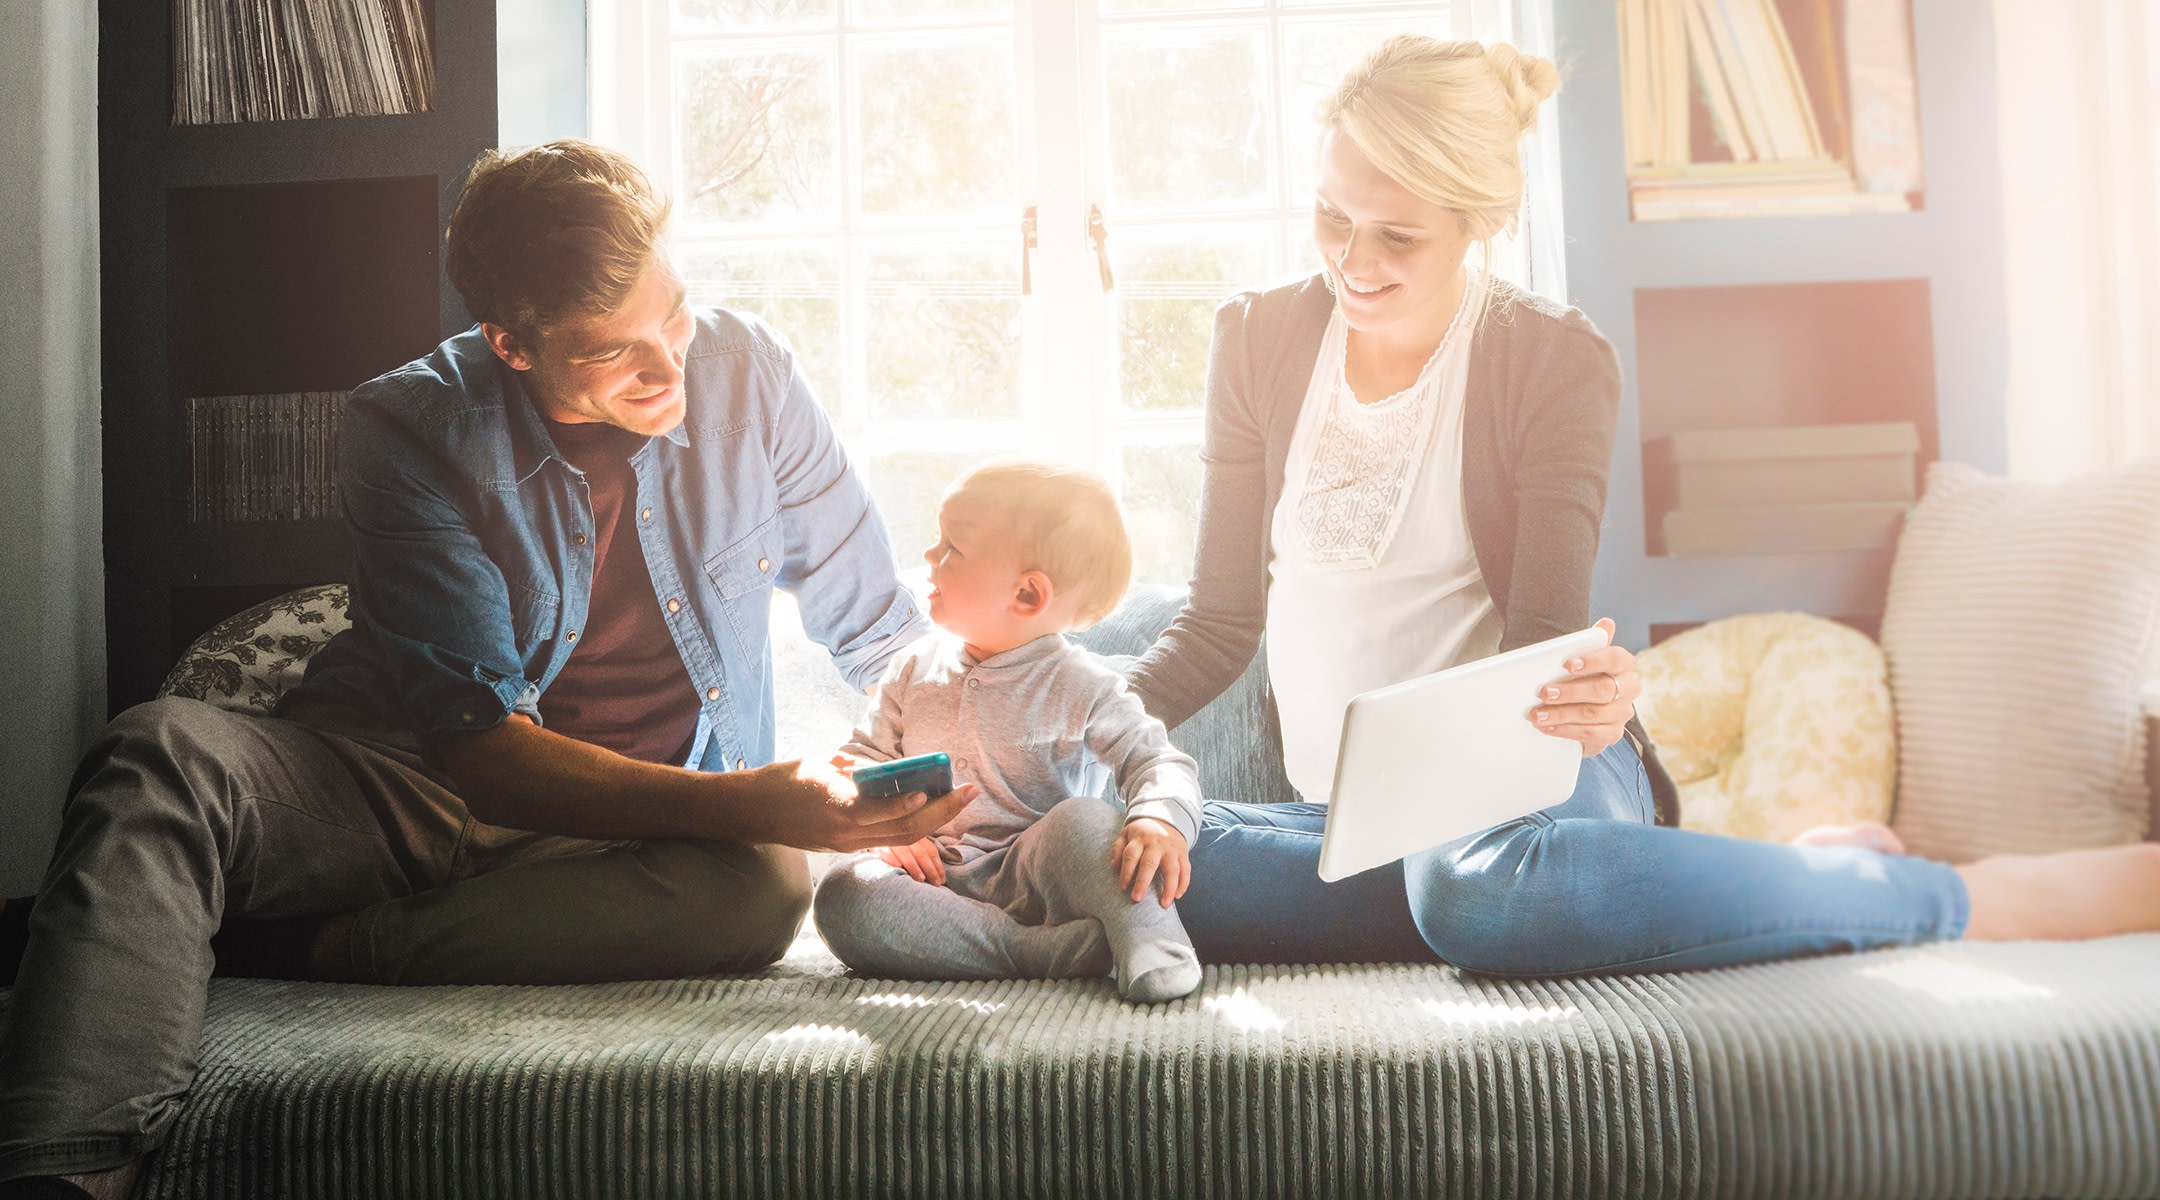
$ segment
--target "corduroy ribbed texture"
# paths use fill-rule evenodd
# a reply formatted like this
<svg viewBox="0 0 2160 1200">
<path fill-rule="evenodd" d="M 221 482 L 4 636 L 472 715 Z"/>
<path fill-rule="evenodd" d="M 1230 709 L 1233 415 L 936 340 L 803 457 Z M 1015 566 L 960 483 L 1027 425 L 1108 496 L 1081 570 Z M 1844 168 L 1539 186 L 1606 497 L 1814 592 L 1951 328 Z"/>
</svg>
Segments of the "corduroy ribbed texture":
<svg viewBox="0 0 2160 1200">
<path fill-rule="evenodd" d="M 2160 462 L 2148 462 L 2054 485 L 1992 479 L 1965 465 L 1937 464 L 1929 472 L 1927 494 L 1905 525 L 1893 569 L 1881 634 L 1898 719 L 1899 781 L 1893 824 L 1913 853 L 1957 863 L 2002 852 L 2031 853 L 2134 842 L 2144 836 L 2151 807 L 2145 780 L 2145 727 L 2139 691 L 2160 669 Z"/>
<path fill-rule="evenodd" d="M 1127 1006 L 1103 983 L 896 983 L 847 979 L 798 958 L 766 978 L 554 988 L 377 988 L 216 980 L 199 1081 L 138 1194 L 145 1197 L 1050 1196 L 1494 1196 L 2133 1197 L 2160 1194 L 2160 934 L 2078 944 L 1948 945 L 1677 975 L 1502 982 L 1438 967 L 1212 968 L 1199 995 L 1164 1007 Z"/>
</svg>

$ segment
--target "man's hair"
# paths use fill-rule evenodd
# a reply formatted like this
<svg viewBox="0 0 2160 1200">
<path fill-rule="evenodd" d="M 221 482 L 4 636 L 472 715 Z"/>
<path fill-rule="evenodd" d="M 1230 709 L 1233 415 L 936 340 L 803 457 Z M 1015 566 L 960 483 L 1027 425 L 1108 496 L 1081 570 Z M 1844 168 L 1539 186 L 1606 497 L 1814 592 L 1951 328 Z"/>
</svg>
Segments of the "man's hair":
<svg viewBox="0 0 2160 1200">
<path fill-rule="evenodd" d="M 473 164 L 451 218 L 446 238 L 447 273 L 475 319 L 504 327 L 526 339 L 569 315 L 601 315 L 618 309 L 642 274 L 663 253 L 671 205 L 637 165 L 618 151 L 570 138 L 510 152 L 488 150 Z"/>
<path fill-rule="evenodd" d="M 1106 480 L 1090 471 L 1051 463 L 1013 458 L 995 458 L 976 465 L 956 479 L 947 492 L 947 499 L 964 494 L 981 504 L 1002 529 L 1024 570 L 1040 570 L 1057 590 L 1075 599 L 1076 626 L 1085 628 L 1113 612 L 1129 586 L 1132 569 L 1131 546 L 1116 497 Z"/>
</svg>

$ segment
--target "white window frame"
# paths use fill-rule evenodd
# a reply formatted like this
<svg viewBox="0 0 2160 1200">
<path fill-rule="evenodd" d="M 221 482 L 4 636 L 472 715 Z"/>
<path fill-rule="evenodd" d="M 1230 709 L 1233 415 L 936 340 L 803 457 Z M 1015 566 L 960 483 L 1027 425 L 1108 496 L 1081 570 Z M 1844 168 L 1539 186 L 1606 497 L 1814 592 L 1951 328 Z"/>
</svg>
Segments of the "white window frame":
<svg viewBox="0 0 2160 1200">
<path fill-rule="evenodd" d="M 1168 413 L 1127 410 L 1117 397 L 1114 310 L 1099 284 L 1095 251 L 1085 232 L 1091 204 L 1107 210 L 1111 239 L 1199 219 L 1275 224 L 1277 263 L 1295 259 L 1289 153 L 1280 55 L 1283 26 L 1312 16 L 1309 8 L 1270 0 L 1261 8 L 1102 14 L 1097 0 L 1014 0 L 1016 175 L 1022 197 L 1010 216 L 1011 242 L 1018 255 L 1021 211 L 1031 204 L 1038 214 L 1038 243 L 1031 260 L 1033 294 L 1022 302 L 1022 399 L 1019 419 L 874 422 L 849 407 L 868 394 L 861 355 L 844 355 L 843 397 L 831 397 L 844 436 L 868 436 L 880 451 L 1014 451 L 1079 462 L 1119 482 L 1123 449 L 1138 444 L 1196 444 L 1203 418 L 1198 408 Z M 1087 114 L 1103 112 L 1101 44 L 1105 28 L 1194 28 L 1219 22 L 1266 22 L 1270 34 L 1269 118 L 1274 146 L 1273 208 L 1136 217 L 1109 208 L 1105 127 Z M 678 38 L 669 33 L 670 0 L 589 0 L 588 106 L 592 136 L 645 162 L 671 191 L 678 184 L 673 76 Z M 1549 103 L 1524 151 L 1529 187 L 1521 236 L 1503 252 L 1526 287 L 1564 302 L 1566 295 L 1556 106 Z M 1553 54 L 1551 0 L 1443 0 L 1448 16 L 1431 34 L 1511 40 L 1533 53 Z M 877 225 L 847 211 L 842 218 L 841 337 L 864 320 L 860 257 Z M 838 57 L 841 157 L 852 140 L 849 47 L 860 36 L 892 37 L 882 27 L 851 25 L 843 3 Z M 1327 7 L 1329 14 L 1405 16 L 1407 28 L 1418 28 L 1406 0 L 1369 0 Z M 813 31 L 719 35 L 731 40 L 783 45 L 793 38 L 823 42 L 837 31 L 828 25 Z M 801 241 L 801 232 L 728 234 L 732 244 Z M 1006 24 L 1000 19 L 953 19 L 953 30 Z M 1041 154 L 1044 146 L 1080 147 L 1080 154 Z M 935 221 L 909 225 L 929 234 Z"/>
</svg>

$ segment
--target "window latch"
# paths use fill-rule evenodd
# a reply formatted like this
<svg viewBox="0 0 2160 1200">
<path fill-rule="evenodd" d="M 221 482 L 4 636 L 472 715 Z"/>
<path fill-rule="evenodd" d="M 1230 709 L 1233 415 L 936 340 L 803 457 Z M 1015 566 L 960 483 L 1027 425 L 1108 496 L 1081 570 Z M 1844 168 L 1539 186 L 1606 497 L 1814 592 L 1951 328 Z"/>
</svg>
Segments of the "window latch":
<svg viewBox="0 0 2160 1200">
<path fill-rule="evenodd" d="M 1031 205 L 1025 209 L 1021 223 L 1022 237 L 1022 268 L 1021 291 L 1024 296 L 1032 293 L 1031 264 L 1032 252 L 1038 246 L 1038 208 Z"/>
<path fill-rule="evenodd" d="M 1105 292 L 1115 290 L 1113 275 L 1107 251 L 1107 227 L 1099 206 L 1091 203 L 1088 217 L 1087 234 L 1092 244 L 1097 259 L 1102 287 Z"/>
</svg>

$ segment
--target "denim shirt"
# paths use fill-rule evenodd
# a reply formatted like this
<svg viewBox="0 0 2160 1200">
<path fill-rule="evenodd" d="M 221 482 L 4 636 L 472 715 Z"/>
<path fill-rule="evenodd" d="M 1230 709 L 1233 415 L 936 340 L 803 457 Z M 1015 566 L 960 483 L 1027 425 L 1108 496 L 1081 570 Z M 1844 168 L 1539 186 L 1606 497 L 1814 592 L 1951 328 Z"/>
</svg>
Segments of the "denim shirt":
<svg viewBox="0 0 2160 1200">
<path fill-rule="evenodd" d="M 348 704 L 415 731 L 430 745 L 452 732 L 490 729 L 515 712 L 539 721 L 538 700 L 574 651 L 593 587 L 593 519 L 584 476 L 559 455 L 517 373 L 500 362 L 476 328 L 446 340 L 430 355 L 365 384 L 351 395 L 339 429 L 339 488 L 357 555 L 349 628 L 318 652 L 294 695 Z M 701 309 L 685 365 L 684 423 L 634 452 L 638 536 L 662 614 L 700 699 L 700 721 L 686 765 L 714 771 L 764 765 L 773 759 L 775 723 L 768 610 L 775 585 L 798 596 L 804 628 L 858 690 L 875 683 L 887 659 L 930 628 L 896 574 L 887 529 L 781 337 L 752 317 Z"/>
</svg>

